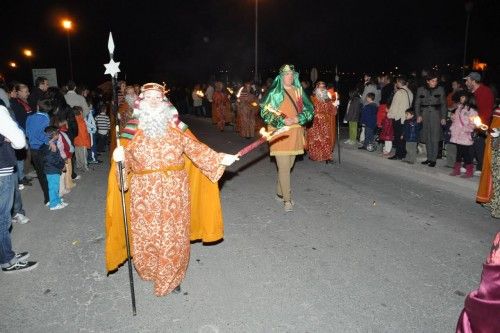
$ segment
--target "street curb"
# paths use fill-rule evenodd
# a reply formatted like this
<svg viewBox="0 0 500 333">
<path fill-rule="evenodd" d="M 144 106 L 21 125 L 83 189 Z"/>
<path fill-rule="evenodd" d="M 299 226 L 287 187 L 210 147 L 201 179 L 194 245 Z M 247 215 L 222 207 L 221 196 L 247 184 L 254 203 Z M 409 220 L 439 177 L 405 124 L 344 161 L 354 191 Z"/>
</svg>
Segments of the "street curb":
<svg viewBox="0 0 500 333">
<path fill-rule="evenodd" d="M 430 168 L 419 163 L 425 159 L 419 158 L 414 165 L 407 164 L 400 161 L 395 161 L 384 158 L 377 152 L 369 152 L 357 149 L 357 145 L 353 146 L 349 146 L 345 144 L 341 144 L 341 157 L 347 155 L 359 161 L 361 159 L 369 165 L 373 165 L 374 161 L 378 165 L 383 167 L 380 171 L 387 173 L 395 169 L 416 177 L 418 179 L 427 178 L 430 180 L 437 180 L 444 183 L 453 184 L 474 192 L 478 189 L 479 177 L 475 176 L 474 178 L 465 179 L 458 176 L 450 176 L 451 168 L 446 167 L 444 159 L 438 160 L 435 168 Z"/>
</svg>

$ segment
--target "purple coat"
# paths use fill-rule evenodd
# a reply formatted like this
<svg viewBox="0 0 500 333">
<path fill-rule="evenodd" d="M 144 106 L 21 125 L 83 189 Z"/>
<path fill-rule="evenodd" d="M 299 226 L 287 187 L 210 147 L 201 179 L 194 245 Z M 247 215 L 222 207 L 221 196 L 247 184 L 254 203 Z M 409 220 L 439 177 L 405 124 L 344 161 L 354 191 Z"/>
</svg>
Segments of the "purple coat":
<svg viewBox="0 0 500 333">
<path fill-rule="evenodd" d="M 478 114 L 475 110 L 470 108 L 467 106 L 460 105 L 452 116 L 452 124 L 450 128 L 451 136 L 450 142 L 457 144 L 468 146 L 472 145 L 473 141 L 471 135 L 475 128 L 472 118 L 478 115 Z"/>
</svg>

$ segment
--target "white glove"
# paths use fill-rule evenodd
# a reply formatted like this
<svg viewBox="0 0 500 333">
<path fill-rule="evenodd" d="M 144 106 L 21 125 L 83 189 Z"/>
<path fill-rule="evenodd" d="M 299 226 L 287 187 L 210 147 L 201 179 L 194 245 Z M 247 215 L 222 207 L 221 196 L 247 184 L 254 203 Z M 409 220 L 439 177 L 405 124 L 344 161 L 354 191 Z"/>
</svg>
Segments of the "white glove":
<svg viewBox="0 0 500 333">
<path fill-rule="evenodd" d="M 117 146 L 113 152 L 113 160 L 116 162 L 123 162 L 125 159 L 125 154 L 124 149 L 122 146 Z"/>
<path fill-rule="evenodd" d="M 228 166 L 232 165 L 235 161 L 239 160 L 239 159 L 238 155 L 235 155 L 225 154 L 221 162 L 220 163 L 221 165 Z"/>
<path fill-rule="evenodd" d="M 497 138 L 500 134 L 500 129 L 498 128 L 494 128 L 492 133 L 490 134 L 493 138 Z"/>
</svg>

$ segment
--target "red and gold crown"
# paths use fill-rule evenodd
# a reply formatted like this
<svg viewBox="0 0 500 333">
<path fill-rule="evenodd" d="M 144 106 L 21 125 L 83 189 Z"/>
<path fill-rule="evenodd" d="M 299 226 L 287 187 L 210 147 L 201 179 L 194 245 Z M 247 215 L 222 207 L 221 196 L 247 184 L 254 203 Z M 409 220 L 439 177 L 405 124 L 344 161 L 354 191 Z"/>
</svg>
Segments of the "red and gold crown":
<svg viewBox="0 0 500 333">
<path fill-rule="evenodd" d="M 164 84 L 163 85 L 156 83 L 145 83 L 141 88 L 141 92 L 144 92 L 150 90 L 155 90 L 160 92 L 163 94 L 165 94 L 166 90 L 166 88 Z"/>
</svg>

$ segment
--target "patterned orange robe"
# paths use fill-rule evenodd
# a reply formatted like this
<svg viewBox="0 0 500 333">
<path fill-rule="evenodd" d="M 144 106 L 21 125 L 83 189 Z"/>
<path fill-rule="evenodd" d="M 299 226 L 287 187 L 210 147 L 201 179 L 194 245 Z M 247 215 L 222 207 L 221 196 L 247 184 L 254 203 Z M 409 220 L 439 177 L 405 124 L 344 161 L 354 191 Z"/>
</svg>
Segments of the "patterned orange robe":
<svg viewBox="0 0 500 333">
<path fill-rule="evenodd" d="M 227 95 L 224 93 L 219 91 L 215 91 L 213 96 L 212 111 L 212 115 L 218 129 L 222 131 L 224 128 L 226 122 L 231 122 L 232 120 L 231 113 L 231 109 L 230 102 Z"/>
<path fill-rule="evenodd" d="M 256 104 L 257 100 L 256 96 L 248 92 L 245 91 L 241 93 L 238 103 L 238 107 L 239 127 L 239 131 L 241 136 L 246 138 L 255 136 L 255 124 L 257 108 L 251 104 L 253 103 Z"/>
<path fill-rule="evenodd" d="M 307 130 L 307 146 L 309 158 L 315 161 L 325 161 L 333 159 L 333 147 L 335 140 L 335 122 L 336 108 L 331 101 L 326 102 L 318 100 L 315 96 L 311 99 L 315 107 L 312 127 Z"/>
<path fill-rule="evenodd" d="M 133 246 L 132 252 L 134 265 L 140 277 L 154 282 L 154 288 L 156 296 L 162 296 L 171 292 L 184 279 L 189 261 L 190 247 L 190 204 L 188 174 L 185 169 L 183 153 L 188 156 L 212 182 L 216 182 L 222 175 L 225 168 L 218 163 L 222 160 L 223 155 L 212 150 L 205 145 L 183 134 L 178 130 L 170 128 L 164 138 L 148 138 L 139 131 L 125 150 L 125 160 L 126 172 L 131 172 L 130 185 L 130 217 L 131 235 Z"/>
</svg>

